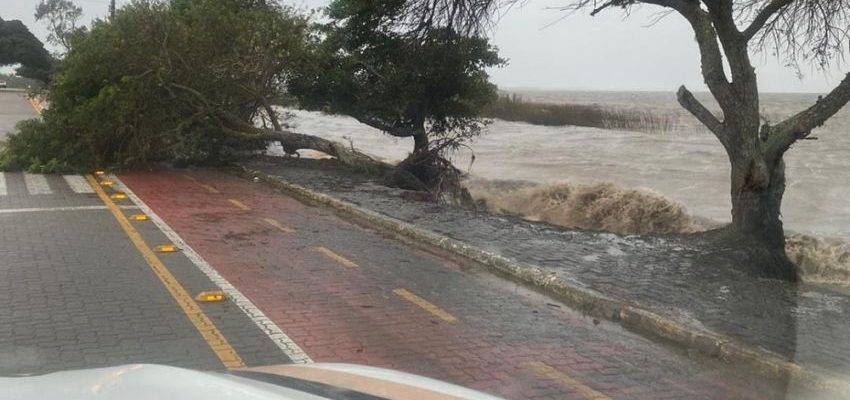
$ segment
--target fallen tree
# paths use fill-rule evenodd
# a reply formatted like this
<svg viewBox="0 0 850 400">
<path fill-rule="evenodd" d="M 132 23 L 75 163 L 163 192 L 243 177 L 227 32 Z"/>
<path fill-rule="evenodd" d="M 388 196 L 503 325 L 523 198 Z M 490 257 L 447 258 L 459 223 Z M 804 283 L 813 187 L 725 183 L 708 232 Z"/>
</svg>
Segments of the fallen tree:
<svg viewBox="0 0 850 400">
<path fill-rule="evenodd" d="M 391 168 L 339 143 L 286 130 L 269 105 L 286 87 L 293 68 L 304 60 L 307 20 L 290 9 L 269 2 L 250 0 L 173 0 L 168 2 L 135 2 L 118 10 L 112 21 L 96 21 L 91 28 L 67 37 L 67 52 L 48 91 L 50 106 L 41 119 L 21 124 L 0 154 L 0 167 L 7 169 L 26 169 L 44 172 L 98 168 L 118 168 L 154 162 L 181 164 L 220 164 L 265 149 L 269 141 L 279 141 L 290 154 L 300 149 L 312 149 L 326 153 L 353 167 L 372 170 L 386 170 Z M 255 122 L 260 118 L 271 120 L 274 129 L 256 127 Z"/>
</svg>

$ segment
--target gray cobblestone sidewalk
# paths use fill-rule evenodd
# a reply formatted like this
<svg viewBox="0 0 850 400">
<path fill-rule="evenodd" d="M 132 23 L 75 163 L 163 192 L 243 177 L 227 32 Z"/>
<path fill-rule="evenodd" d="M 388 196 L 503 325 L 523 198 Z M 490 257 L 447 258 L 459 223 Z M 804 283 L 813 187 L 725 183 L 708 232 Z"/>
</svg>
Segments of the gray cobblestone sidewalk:
<svg viewBox="0 0 850 400">
<path fill-rule="evenodd" d="M 694 239 L 647 236 L 621 236 L 604 233 L 568 230 L 509 217 L 402 199 L 398 190 L 385 187 L 366 176 L 336 169 L 333 163 L 277 159 L 254 162 L 248 167 L 419 226 L 518 261 L 539 266 L 563 279 L 571 281 L 608 296 L 635 303 L 695 328 L 732 338 L 742 343 L 759 347 L 804 366 L 825 369 L 840 377 L 850 377 L 850 297 L 839 289 L 802 284 L 796 285 L 750 277 L 736 268 L 735 260 L 717 256 L 716 249 Z"/>
</svg>

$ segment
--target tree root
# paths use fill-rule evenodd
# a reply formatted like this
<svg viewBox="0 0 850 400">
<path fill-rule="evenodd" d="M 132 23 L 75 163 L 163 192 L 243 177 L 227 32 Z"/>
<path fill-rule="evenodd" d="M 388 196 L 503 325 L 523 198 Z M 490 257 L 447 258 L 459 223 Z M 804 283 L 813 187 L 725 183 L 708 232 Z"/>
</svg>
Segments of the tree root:
<svg viewBox="0 0 850 400">
<path fill-rule="evenodd" d="M 693 234 L 693 236 L 705 241 L 718 250 L 711 253 L 712 257 L 722 257 L 727 258 L 745 272 L 751 275 L 765 278 L 796 282 L 800 280 L 796 265 L 788 258 L 784 247 L 776 248 L 757 238 L 750 237 L 737 232 L 727 226 L 719 229 Z"/>
</svg>

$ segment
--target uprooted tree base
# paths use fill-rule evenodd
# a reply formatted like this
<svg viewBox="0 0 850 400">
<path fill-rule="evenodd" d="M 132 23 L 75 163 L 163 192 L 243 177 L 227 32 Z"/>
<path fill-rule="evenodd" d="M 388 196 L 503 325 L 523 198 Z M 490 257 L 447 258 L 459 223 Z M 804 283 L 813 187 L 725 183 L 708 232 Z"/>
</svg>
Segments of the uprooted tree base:
<svg viewBox="0 0 850 400">
<path fill-rule="evenodd" d="M 432 194 L 435 201 L 444 201 L 460 205 L 470 205 L 474 203 L 470 194 L 461 184 L 462 173 L 448 160 L 439 154 L 439 150 L 423 149 L 413 153 L 397 165 L 389 183 L 392 186 L 410 190 L 426 191 Z"/>
<path fill-rule="evenodd" d="M 703 240 L 716 249 L 710 254 L 712 258 L 717 257 L 727 257 L 737 265 L 741 271 L 754 276 L 795 282 L 799 281 L 797 268 L 788 257 L 784 247 L 779 247 L 766 243 L 757 237 L 742 234 L 733 230 L 730 226 L 722 228 L 693 234 L 693 237 Z"/>
<path fill-rule="evenodd" d="M 242 125 L 241 128 L 248 128 L 253 133 L 230 132 L 246 139 L 279 142 L 287 154 L 293 154 L 300 150 L 306 149 L 319 151 L 336 158 L 340 163 L 353 170 L 381 177 L 387 186 L 425 193 L 425 198 L 434 201 L 442 201 L 462 205 L 473 204 L 472 198 L 460 182 L 462 174 L 450 161 L 440 155 L 438 151 L 430 150 L 416 151 L 397 165 L 393 165 L 379 161 L 340 143 L 314 136 L 285 131 L 275 131 Z"/>
</svg>

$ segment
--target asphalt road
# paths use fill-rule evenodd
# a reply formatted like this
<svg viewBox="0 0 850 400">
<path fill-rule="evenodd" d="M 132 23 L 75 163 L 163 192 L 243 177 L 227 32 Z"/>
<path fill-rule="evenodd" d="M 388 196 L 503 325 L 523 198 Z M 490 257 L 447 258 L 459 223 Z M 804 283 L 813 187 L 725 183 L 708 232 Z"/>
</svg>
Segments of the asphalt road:
<svg viewBox="0 0 850 400">
<path fill-rule="evenodd" d="M 292 362 L 270 336 L 230 299 L 222 302 L 205 303 L 194 300 L 196 294 L 220 288 L 183 253 L 155 253 L 156 246 L 173 244 L 163 232 L 149 221 L 136 221 L 131 218 L 141 212 L 130 199 L 109 198 L 121 189 L 91 176 L 30 174 L 18 172 L 0 172 L 0 375 L 34 374 L 62 370 L 139 363 L 156 363 L 208 370 L 286 363 Z M 24 96 L 4 91 L 0 96 L 0 113 L 6 126 L 14 125 L 16 119 L 34 117 L 35 113 Z"/>
<path fill-rule="evenodd" d="M 17 123 L 21 120 L 38 117 L 37 114 L 26 98 L 25 92 L 13 89 L 0 89 L 0 140 L 3 140 L 8 133 L 12 131 Z"/>
</svg>

